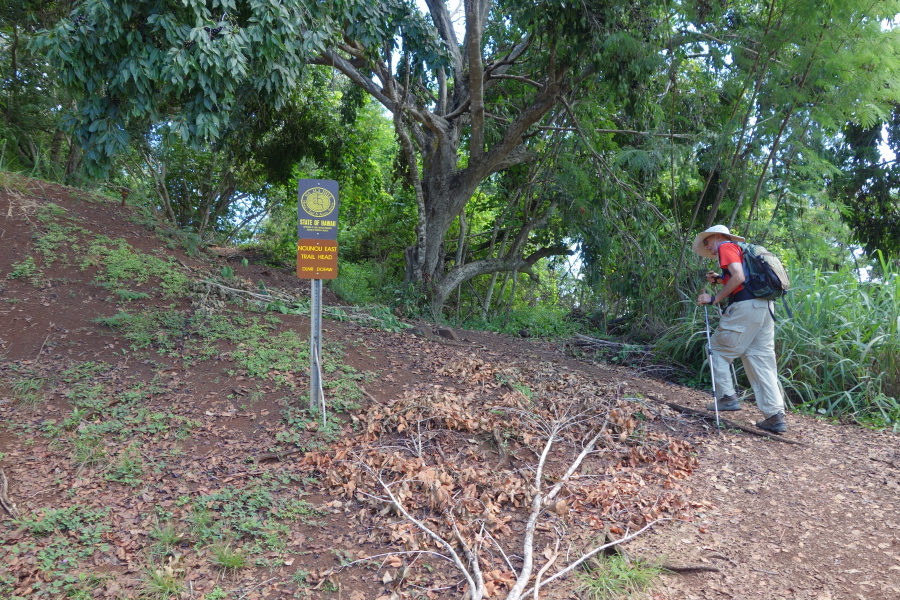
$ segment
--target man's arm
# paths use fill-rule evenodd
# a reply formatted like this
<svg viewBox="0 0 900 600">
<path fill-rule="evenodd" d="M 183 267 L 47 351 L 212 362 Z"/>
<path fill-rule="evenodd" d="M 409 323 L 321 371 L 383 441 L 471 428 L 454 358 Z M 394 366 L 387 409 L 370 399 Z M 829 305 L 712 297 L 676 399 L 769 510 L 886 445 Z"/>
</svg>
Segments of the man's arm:
<svg viewBox="0 0 900 600">
<path fill-rule="evenodd" d="M 720 302 L 732 294 L 745 280 L 745 276 L 741 262 L 735 262 L 726 266 L 730 274 L 730 277 L 728 281 L 724 286 L 713 298 L 713 304 Z"/>
<path fill-rule="evenodd" d="M 714 304 L 718 303 L 726 298 L 738 287 L 746 280 L 741 262 L 736 262 L 728 265 L 727 267 L 730 274 L 730 277 L 727 283 L 714 297 L 704 292 L 697 298 L 700 305 L 712 302 Z M 709 273 L 707 277 L 709 280 Z"/>
</svg>

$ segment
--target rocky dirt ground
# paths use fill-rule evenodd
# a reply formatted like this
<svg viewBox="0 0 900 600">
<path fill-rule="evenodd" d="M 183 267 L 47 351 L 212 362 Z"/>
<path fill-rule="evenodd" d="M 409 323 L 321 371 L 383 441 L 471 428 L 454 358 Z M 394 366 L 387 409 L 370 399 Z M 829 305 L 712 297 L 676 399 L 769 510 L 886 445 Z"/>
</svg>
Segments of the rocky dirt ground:
<svg viewBox="0 0 900 600">
<path fill-rule="evenodd" d="M 377 478 L 390 483 L 401 504 L 434 530 L 449 537 L 454 521 L 468 544 L 480 547 L 487 594 L 504 598 L 522 564 L 522 538 L 532 497 L 553 487 L 585 439 L 600 431 L 600 444 L 539 518 L 534 551 L 538 569 L 552 559 L 544 579 L 606 535 L 616 539 L 655 521 L 649 530 L 622 546 L 629 555 L 689 569 L 662 576 L 647 598 L 900 599 L 900 446 L 896 435 L 790 414 L 788 443 L 725 430 L 670 409 L 664 402 L 702 409 L 706 394 L 572 355 L 566 343 L 511 338 L 482 332 L 456 331 L 457 339 L 411 333 L 343 307 L 342 320 L 326 320 L 326 377 L 332 413 L 328 427 L 301 411 L 306 388 L 308 321 L 298 303 L 251 310 L 235 301 L 265 289 L 302 299 L 310 284 L 230 250 L 192 258 L 143 225 L 132 208 L 61 186 L 9 179 L 0 197 L 0 411 L 0 467 L 7 480 L 0 534 L 0 598 L 341 598 L 462 598 L 466 581 L 434 552 L 447 555 L 385 499 Z M 541 491 L 532 482 L 548 424 L 578 414 L 547 463 Z M 576 576 L 541 590 L 544 598 L 580 598 Z M 749 424 L 757 418 L 750 403 L 735 418 Z M 218 278 L 224 265 L 235 271 L 229 279 Z"/>
</svg>

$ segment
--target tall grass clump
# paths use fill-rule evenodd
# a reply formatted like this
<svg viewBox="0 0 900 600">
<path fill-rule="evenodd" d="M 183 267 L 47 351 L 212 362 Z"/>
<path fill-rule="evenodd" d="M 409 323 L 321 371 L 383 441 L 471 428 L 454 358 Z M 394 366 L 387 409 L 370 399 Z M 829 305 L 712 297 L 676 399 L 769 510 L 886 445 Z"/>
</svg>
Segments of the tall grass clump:
<svg viewBox="0 0 900 600">
<path fill-rule="evenodd" d="M 776 341 L 781 380 L 790 401 L 798 408 L 830 416 L 848 416 L 865 423 L 900 429 L 900 298 L 900 275 L 896 268 L 882 259 L 880 277 L 867 281 L 860 281 L 855 272 L 848 268 L 834 273 L 813 269 L 796 272 L 789 302 L 795 318 L 779 320 Z"/>
<path fill-rule="evenodd" d="M 684 316 L 675 320 L 657 339 L 653 346 L 653 352 L 660 362 L 678 366 L 677 371 L 687 374 L 687 378 L 680 380 L 681 383 L 694 387 L 710 387 L 710 375 L 707 363 L 707 344 L 704 308 L 698 307 L 691 301 L 684 301 Z M 707 307 L 711 333 L 718 323 L 718 308 Z"/>
<path fill-rule="evenodd" d="M 826 271 L 809 267 L 791 269 L 793 287 L 785 300 L 794 315 L 789 319 L 780 301 L 776 303 L 777 321 L 775 339 L 780 381 L 789 404 L 798 410 L 836 417 L 852 418 L 858 422 L 900 431 L 900 275 L 896 267 L 882 260 L 880 277 L 861 282 L 854 270 Z M 660 339 L 654 348 L 657 355 L 665 360 L 685 365 L 698 374 L 690 383 L 697 384 L 709 382 L 706 365 L 706 338 L 703 309 L 695 308 L 675 323 Z M 718 322 L 715 311 L 710 308 L 710 327 L 714 329 Z"/>
<path fill-rule="evenodd" d="M 623 600 L 629 598 L 635 598 L 651 588 L 662 572 L 662 568 L 654 564 L 638 560 L 629 560 L 619 555 L 614 555 L 609 557 L 589 562 L 582 572 L 577 573 L 578 591 L 580 596 L 588 600 Z"/>
</svg>

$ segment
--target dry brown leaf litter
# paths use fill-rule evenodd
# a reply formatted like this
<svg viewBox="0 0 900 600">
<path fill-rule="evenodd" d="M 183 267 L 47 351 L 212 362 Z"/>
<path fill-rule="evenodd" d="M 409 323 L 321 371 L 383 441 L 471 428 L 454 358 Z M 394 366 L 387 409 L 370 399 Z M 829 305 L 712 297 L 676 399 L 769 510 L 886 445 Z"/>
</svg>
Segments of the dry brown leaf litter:
<svg viewBox="0 0 900 600">
<path fill-rule="evenodd" d="M 358 416 L 359 434 L 343 440 L 338 451 L 306 453 L 299 466 L 321 474 L 331 491 L 363 506 L 357 517 L 367 523 L 394 519 L 383 531 L 381 542 L 409 551 L 440 550 L 436 543 L 409 522 L 397 521 L 398 511 L 385 496 L 382 485 L 387 485 L 404 507 L 449 541 L 457 531 L 466 545 L 485 548 L 486 575 L 497 574 L 488 589 L 500 594 L 512 575 L 502 556 L 483 541 L 487 534 L 514 553 L 532 500 L 534 471 L 552 422 L 566 421 L 545 477 L 551 481 L 560 476 L 579 447 L 579 443 L 600 427 L 606 427 L 601 446 L 566 487 L 563 498 L 549 507 L 542 529 L 549 545 L 558 531 L 564 531 L 572 552 L 591 544 L 605 529 L 619 536 L 662 517 L 688 518 L 692 509 L 704 504 L 692 502 L 690 489 L 682 484 L 698 463 L 688 443 L 644 429 L 641 422 L 654 417 L 641 411 L 641 405 L 625 398 L 621 386 L 601 384 L 555 368 L 532 369 L 496 366 L 480 359 L 462 358 L 439 368 L 439 373 L 464 384 L 470 392 L 440 385 L 418 385 Z M 456 449 L 449 456 L 443 446 Z"/>
</svg>

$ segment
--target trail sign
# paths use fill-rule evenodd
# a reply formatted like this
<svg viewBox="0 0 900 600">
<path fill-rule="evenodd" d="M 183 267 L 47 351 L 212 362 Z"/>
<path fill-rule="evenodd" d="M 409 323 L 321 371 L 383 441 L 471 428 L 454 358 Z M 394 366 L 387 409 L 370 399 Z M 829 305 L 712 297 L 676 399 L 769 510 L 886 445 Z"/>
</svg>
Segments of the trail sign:
<svg viewBox="0 0 900 600">
<path fill-rule="evenodd" d="M 337 254 L 338 248 L 337 241 L 309 239 L 302 239 L 298 241 L 297 254 L 297 274 L 298 278 L 319 279 L 335 279 L 337 275 Z"/>
<path fill-rule="evenodd" d="M 298 186 L 298 225 L 297 274 L 298 278 L 317 279 L 334 279 L 337 275 L 337 242 L 339 199 L 337 182 L 332 180 L 301 179 Z"/>
<path fill-rule="evenodd" d="M 331 180 L 301 179 L 298 186 L 298 222 L 297 277 L 311 279 L 310 328 L 310 410 L 322 410 L 323 425 L 325 421 L 325 401 L 322 380 L 321 354 L 322 350 L 322 279 L 336 279 L 338 248 L 337 242 L 339 199 L 338 182 Z"/>
<path fill-rule="evenodd" d="M 298 239 L 336 240 L 339 205 L 338 185 L 336 181 L 330 180 L 301 179 L 298 186 Z"/>
</svg>

